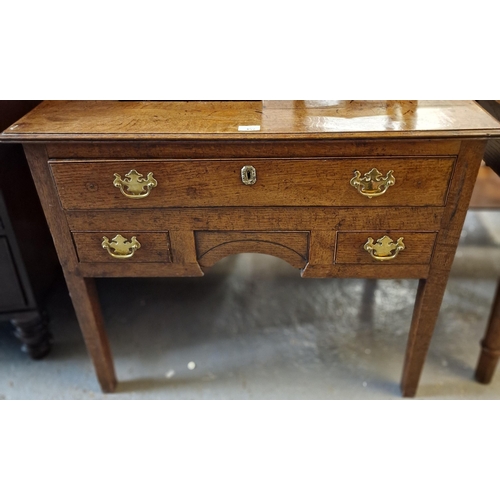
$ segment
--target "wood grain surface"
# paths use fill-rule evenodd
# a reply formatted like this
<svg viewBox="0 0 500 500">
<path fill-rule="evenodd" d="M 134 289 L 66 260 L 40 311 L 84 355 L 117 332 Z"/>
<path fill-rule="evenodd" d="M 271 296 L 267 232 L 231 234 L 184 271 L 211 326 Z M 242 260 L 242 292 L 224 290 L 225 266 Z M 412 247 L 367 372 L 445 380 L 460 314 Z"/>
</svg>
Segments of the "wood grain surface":
<svg viewBox="0 0 500 500">
<path fill-rule="evenodd" d="M 76 314 L 89 354 L 93 362 L 97 377 L 103 392 L 113 392 L 117 382 L 114 368 L 114 364 L 108 338 L 105 329 L 96 288 L 93 280 L 80 273 L 78 269 L 78 259 L 69 228 L 55 188 L 47 162 L 47 154 L 44 145 L 26 144 L 24 148 L 47 221 L 50 229 Z"/>
<path fill-rule="evenodd" d="M 420 279 L 401 383 L 403 396 L 415 395 L 487 137 L 500 136 L 500 124 L 472 101 L 257 101 L 243 102 L 54 101 L 45 102 L 2 134 L 0 140 L 23 142 L 65 274 L 82 330 L 103 390 L 112 390 L 117 381 L 91 277 L 156 276 L 202 276 L 204 268 L 235 252 L 264 252 L 280 257 L 301 270 L 302 277 L 340 277 L 384 279 L 409 278 Z M 100 237 L 102 232 L 110 238 L 122 230 L 124 236 L 169 233 L 171 262 L 101 262 Z M 356 169 L 364 173 L 375 166 L 384 174 L 392 168 L 397 181 L 382 197 L 367 199 L 348 184 Z M 146 199 L 128 200 L 112 184 L 115 172 L 123 176 L 134 168 L 144 175 L 152 170 L 159 184 Z M 397 239 L 403 235 L 406 248 L 392 262 L 375 262 L 362 247 L 369 235 L 376 239 L 386 234 Z M 251 187 L 241 184 L 240 167 L 250 164 L 257 168 L 257 183 Z M 81 261 L 81 256 L 92 246 L 91 253 Z"/>
<path fill-rule="evenodd" d="M 445 204 L 448 185 L 455 158 L 417 158 L 331 159 L 257 159 L 206 161 L 129 161 L 52 163 L 52 171 L 63 207 L 69 210 L 121 208 L 205 207 L 237 206 L 361 206 L 369 207 L 386 206 L 441 206 Z M 376 167 L 384 176 L 391 170 L 396 181 L 382 196 L 370 198 L 362 195 L 349 183 L 357 170 L 362 176 Z M 151 172 L 158 184 L 147 197 L 135 199 L 127 198 L 113 184 L 117 172 L 122 179 L 133 169 L 145 177 Z M 241 179 L 241 169 L 248 164 L 255 168 L 257 181 L 254 185 L 245 185 Z"/>
<path fill-rule="evenodd" d="M 111 243 L 113 238 L 119 234 L 129 241 L 134 235 L 141 246 L 129 260 L 135 262 L 171 262 L 169 237 L 168 233 L 136 232 L 131 233 L 120 231 L 119 228 L 114 228 L 110 231 L 91 232 L 79 233 L 73 233 L 73 237 L 80 262 L 113 262 L 117 265 L 122 265 L 124 259 L 118 259 L 109 255 L 108 251 L 102 247 L 103 236 L 107 237 Z"/>
<path fill-rule="evenodd" d="M 428 278 L 419 282 L 416 300 L 409 336 L 401 385 L 403 395 L 407 397 L 413 397 L 416 392 L 427 352 L 435 326 L 451 268 L 470 200 L 477 174 L 484 152 L 486 141 L 464 141 L 458 158 L 454 176 L 451 183 L 447 206 L 443 215 L 441 229 L 438 234 L 430 266 Z"/>
<path fill-rule="evenodd" d="M 247 230 L 258 231 L 345 230 L 375 230 L 438 231 L 441 226 L 441 219 L 444 209 L 440 207 L 380 207 L 375 209 L 336 207 L 254 207 L 250 210 L 246 207 L 215 208 L 174 208 L 133 210 L 133 214 L 128 210 L 103 210 L 69 211 L 65 213 L 70 228 L 76 232 L 108 230 L 114 228 L 130 232 L 139 231 L 159 231 L 220 230 L 243 231 Z"/>
<path fill-rule="evenodd" d="M 49 141 L 60 140 L 130 140 L 139 136 L 145 139 L 184 139 L 287 138 L 357 138 L 466 137 L 500 136 L 499 123 L 484 111 L 473 101 L 337 101 L 323 101 L 146 101 L 45 101 L 3 133 L 2 140 L 12 140 L 25 142 L 35 140 Z"/>
<path fill-rule="evenodd" d="M 343 232 L 337 233 L 337 241 L 335 262 L 346 264 L 354 263 L 359 264 L 376 264 L 382 267 L 402 265 L 427 264 L 430 262 L 437 233 L 411 233 L 404 231 L 385 231 L 375 230 L 367 232 Z M 364 248 L 365 244 L 370 236 L 375 242 L 380 238 L 387 235 L 395 242 L 402 236 L 405 249 L 399 252 L 395 258 L 387 261 L 376 261 Z"/>
<path fill-rule="evenodd" d="M 250 137 L 237 140 L 176 140 L 168 141 L 144 140 L 139 136 L 132 142 L 103 140 L 97 141 L 59 142 L 51 142 L 46 145 L 49 158 L 53 161 L 83 160 L 122 159 L 196 159 L 255 158 L 346 157 L 411 156 L 456 156 L 460 150 L 461 140 L 438 140 L 434 139 L 404 140 L 365 139 L 347 140 L 324 138 L 320 140 L 310 139 L 293 140 L 289 139 L 254 139 Z M 0 135 L 0 141 L 5 140 L 6 136 Z"/>
<path fill-rule="evenodd" d="M 301 269 L 306 265 L 308 257 L 308 232 L 233 232 L 218 231 L 210 232 L 203 231 L 195 233 L 195 238 L 199 264 L 203 267 L 209 267 L 228 255 L 240 253 L 262 253 L 276 256 L 284 260 L 294 267 Z"/>
</svg>

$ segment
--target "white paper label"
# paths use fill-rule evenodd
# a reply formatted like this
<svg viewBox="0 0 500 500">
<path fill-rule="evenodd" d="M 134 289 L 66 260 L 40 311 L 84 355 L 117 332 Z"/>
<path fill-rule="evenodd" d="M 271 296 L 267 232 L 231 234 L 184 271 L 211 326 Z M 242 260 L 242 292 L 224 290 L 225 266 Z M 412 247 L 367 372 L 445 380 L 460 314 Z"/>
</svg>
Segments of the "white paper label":
<svg viewBox="0 0 500 500">
<path fill-rule="evenodd" d="M 238 126 L 238 131 L 258 131 L 260 130 L 260 126 L 258 125 L 249 125 L 243 126 L 245 125 L 242 125 Z"/>
</svg>

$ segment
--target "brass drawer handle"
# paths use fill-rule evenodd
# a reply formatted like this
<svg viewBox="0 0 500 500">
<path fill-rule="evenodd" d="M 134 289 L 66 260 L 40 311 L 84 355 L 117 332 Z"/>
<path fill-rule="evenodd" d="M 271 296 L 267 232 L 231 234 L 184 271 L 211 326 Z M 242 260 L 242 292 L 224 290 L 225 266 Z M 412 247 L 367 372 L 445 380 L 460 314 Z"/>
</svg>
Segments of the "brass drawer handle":
<svg viewBox="0 0 500 500">
<path fill-rule="evenodd" d="M 359 193 L 370 198 L 383 195 L 391 185 L 392 187 L 395 183 L 395 179 L 393 175 L 393 170 L 390 170 L 384 177 L 382 173 L 375 168 L 374 168 L 362 177 L 360 172 L 356 170 L 354 173 L 354 177 L 350 180 L 350 184 L 357 189 Z"/>
<path fill-rule="evenodd" d="M 102 246 L 105 250 L 106 249 L 111 256 L 118 259 L 125 259 L 130 258 L 134 255 L 135 251 L 141 248 L 141 245 L 134 235 L 130 240 L 130 242 L 125 238 L 122 235 L 118 234 L 110 242 L 107 237 L 103 237 Z"/>
<path fill-rule="evenodd" d="M 134 168 L 130 172 L 125 175 L 125 179 L 122 179 L 120 175 L 116 173 L 114 173 L 115 178 L 113 182 L 114 186 L 120 189 L 121 193 L 126 197 L 135 199 L 148 197 L 153 188 L 157 186 L 157 181 L 154 179 L 152 171 L 148 173 L 145 179 L 142 174 L 138 173 Z"/>
<path fill-rule="evenodd" d="M 403 242 L 403 237 L 399 238 L 395 244 L 392 239 L 386 235 L 375 242 L 370 236 L 364 246 L 364 249 L 376 260 L 381 261 L 385 261 L 393 259 L 399 254 L 399 252 L 405 249 L 405 246 Z"/>
<path fill-rule="evenodd" d="M 256 170 L 253 166 L 249 165 L 245 166 L 243 166 L 241 170 L 241 179 L 244 185 L 252 185 L 256 183 Z"/>
</svg>

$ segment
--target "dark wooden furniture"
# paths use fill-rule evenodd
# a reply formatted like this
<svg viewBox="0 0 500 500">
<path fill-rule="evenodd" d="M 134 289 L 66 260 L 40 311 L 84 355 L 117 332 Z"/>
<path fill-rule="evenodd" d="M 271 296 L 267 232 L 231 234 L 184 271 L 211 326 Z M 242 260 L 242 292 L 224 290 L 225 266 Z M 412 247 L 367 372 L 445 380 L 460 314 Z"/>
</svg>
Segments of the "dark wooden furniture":
<svg viewBox="0 0 500 500">
<path fill-rule="evenodd" d="M 15 328 L 15 334 L 22 342 L 23 351 L 27 352 L 32 359 L 39 359 L 43 357 L 49 352 L 53 338 L 47 328 L 47 317 L 38 304 L 33 291 L 31 283 L 24 264 L 2 195 L 0 194 L 0 280 L 2 284 L 0 288 L 0 321 L 10 321 Z"/>
<path fill-rule="evenodd" d="M 48 320 L 43 308 L 45 296 L 57 272 L 59 266 L 51 238 L 22 147 L 16 144 L 0 144 L 0 321 L 5 322 L 9 321 L 14 327 L 16 336 L 23 342 L 23 350 L 34 359 L 40 359 L 49 352 L 53 338 L 47 328 Z M 35 107 L 41 101 L 0 101 L 0 124 L 3 129 Z"/>
<path fill-rule="evenodd" d="M 481 351 L 475 373 L 476 380 L 482 383 L 486 384 L 490 383 L 495 372 L 500 356 L 500 282 L 499 280 L 485 335 L 481 342 Z M 491 201 L 487 204 L 488 208 L 500 209 L 500 185 L 498 177 L 495 179 L 488 178 L 486 182 L 479 178 L 477 181 L 481 183 L 481 193 Z M 485 163 L 489 167 L 500 177 L 500 140 L 493 140 L 488 142 L 484 156 Z M 478 101 L 481 106 L 488 111 L 491 115 L 500 120 L 500 101 Z M 476 205 L 480 204 L 478 199 Z"/>
<path fill-rule="evenodd" d="M 259 252 L 277 255 L 301 270 L 302 277 L 405 278 L 420 279 L 402 376 L 402 394 L 409 397 L 415 394 L 487 138 L 500 135 L 500 124 L 471 101 L 275 101 L 253 102 L 98 102 L 45 102 L 0 135 L 2 140 L 23 144 L 65 274 L 77 316 L 103 391 L 114 391 L 117 382 L 94 284 L 94 278 L 133 276 L 203 276 L 203 270 L 230 253 Z"/>
</svg>

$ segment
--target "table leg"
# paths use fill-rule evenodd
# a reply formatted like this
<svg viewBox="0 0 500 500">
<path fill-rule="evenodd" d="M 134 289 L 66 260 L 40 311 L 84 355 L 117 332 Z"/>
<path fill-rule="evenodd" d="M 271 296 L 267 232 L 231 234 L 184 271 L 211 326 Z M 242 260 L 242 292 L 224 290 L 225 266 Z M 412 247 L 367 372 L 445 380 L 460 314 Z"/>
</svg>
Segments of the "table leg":
<svg viewBox="0 0 500 500">
<path fill-rule="evenodd" d="M 422 279 L 419 283 L 408 341 L 401 386 L 403 396 L 410 397 L 415 396 L 427 352 L 435 326 L 446 287 L 449 274 L 467 211 L 468 206 L 483 154 L 485 145 L 485 141 L 464 141 L 457 160 L 449 191 L 447 204 L 441 222 L 441 229 L 437 237 L 434 251 L 431 260 L 427 279 Z"/>
<path fill-rule="evenodd" d="M 97 376 L 103 392 L 113 392 L 117 384 L 110 348 L 105 330 L 94 280 L 80 276 L 78 269 L 78 260 L 65 213 L 62 207 L 47 163 L 49 159 L 44 145 L 31 144 L 24 146 L 25 151 L 40 199 L 54 242 L 59 259 L 62 265 L 66 281 L 79 324 L 83 334 L 86 345 L 93 362 Z"/>
<path fill-rule="evenodd" d="M 70 294 L 77 317 L 86 345 L 88 351 L 90 355 L 101 387 L 103 392 L 114 392 L 117 382 L 115 373 L 113 360 L 103 321 L 94 279 L 75 276 L 66 276 L 66 280 Z"/>
<path fill-rule="evenodd" d="M 486 333 L 481 343 L 481 353 L 478 362 L 475 374 L 476 380 L 481 383 L 486 384 L 490 383 L 494 374 L 500 354 L 500 280 L 497 286 L 495 298 L 492 307 Z"/>
<path fill-rule="evenodd" d="M 403 397 L 414 397 L 417 389 L 422 370 L 435 326 L 446 287 L 446 280 L 435 280 L 431 278 L 429 279 L 420 279 L 413 314 L 408 341 L 401 384 L 401 389 Z"/>
</svg>

